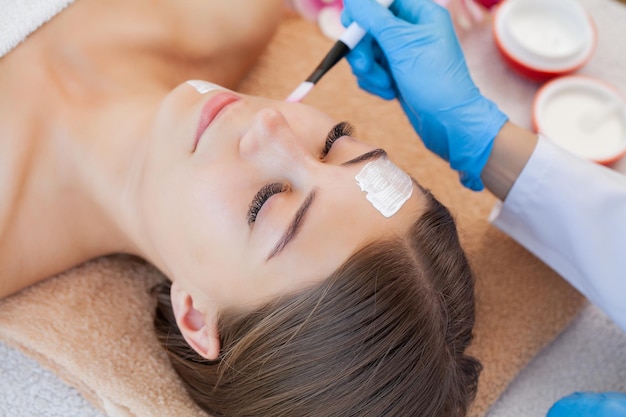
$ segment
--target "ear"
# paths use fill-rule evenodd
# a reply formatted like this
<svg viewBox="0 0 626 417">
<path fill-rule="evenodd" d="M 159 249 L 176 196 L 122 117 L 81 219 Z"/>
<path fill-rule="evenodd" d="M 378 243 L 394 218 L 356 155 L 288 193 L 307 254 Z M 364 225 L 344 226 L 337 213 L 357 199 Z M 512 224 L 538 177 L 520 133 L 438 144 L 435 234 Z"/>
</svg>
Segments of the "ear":
<svg viewBox="0 0 626 417">
<path fill-rule="evenodd" d="M 220 343 L 217 325 L 217 310 L 204 313 L 194 308 L 192 296 L 174 281 L 171 286 L 171 290 L 170 294 L 176 322 L 186 342 L 201 356 L 207 359 L 214 360 L 218 358 L 220 350 Z"/>
</svg>

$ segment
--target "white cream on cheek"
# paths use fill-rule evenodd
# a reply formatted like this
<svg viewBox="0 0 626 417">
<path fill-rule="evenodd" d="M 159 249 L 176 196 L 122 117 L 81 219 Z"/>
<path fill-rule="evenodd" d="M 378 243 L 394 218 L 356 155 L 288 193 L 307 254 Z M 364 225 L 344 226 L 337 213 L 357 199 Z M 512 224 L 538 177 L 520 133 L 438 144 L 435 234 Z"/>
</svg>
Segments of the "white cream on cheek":
<svg viewBox="0 0 626 417">
<path fill-rule="evenodd" d="M 410 176 L 403 171 L 388 159 L 383 157 L 368 163 L 361 170 L 355 177 L 357 183 L 362 191 L 366 193 L 366 199 L 385 217 L 391 217 L 397 212 L 412 195 L 413 188 L 413 184 Z"/>
</svg>

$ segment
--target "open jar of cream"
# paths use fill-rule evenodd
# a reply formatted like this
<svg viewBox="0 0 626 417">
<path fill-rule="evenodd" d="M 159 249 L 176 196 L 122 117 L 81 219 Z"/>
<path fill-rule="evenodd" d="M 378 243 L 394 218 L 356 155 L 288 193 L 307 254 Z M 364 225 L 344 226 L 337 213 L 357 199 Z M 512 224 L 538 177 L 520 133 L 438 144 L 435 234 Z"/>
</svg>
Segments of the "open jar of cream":
<svg viewBox="0 0 626 417">
<path fill-rule="evenodd" d="M 545 84 L 536 94 L 533 105 L 533 122 L 535 130 L 574 154 L 602 164 L 611 164 L 626 155 L 626 100 L 619 91 L 609 84 L 591 77 L 579 76 L 567 76 L 555 79 Z"/>
</svg>

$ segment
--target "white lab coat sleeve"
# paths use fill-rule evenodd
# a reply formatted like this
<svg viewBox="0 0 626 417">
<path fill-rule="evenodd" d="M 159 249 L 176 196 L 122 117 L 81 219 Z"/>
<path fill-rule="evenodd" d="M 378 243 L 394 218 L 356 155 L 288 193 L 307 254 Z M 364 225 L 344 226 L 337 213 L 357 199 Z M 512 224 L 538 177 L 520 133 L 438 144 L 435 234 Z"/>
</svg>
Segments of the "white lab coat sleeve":
<svg viewBox="0 0 626 417">
<path fill-rule="evenodd" d="M 503 203 L 498 203 L 491 214 L 491 223 L 510 236 L 566 279 L 593 303 L 598 306 L 626 332 L 626 176 L 610 169 L 576 157 L 541 136 L 536 149 Z"/>
</svg>

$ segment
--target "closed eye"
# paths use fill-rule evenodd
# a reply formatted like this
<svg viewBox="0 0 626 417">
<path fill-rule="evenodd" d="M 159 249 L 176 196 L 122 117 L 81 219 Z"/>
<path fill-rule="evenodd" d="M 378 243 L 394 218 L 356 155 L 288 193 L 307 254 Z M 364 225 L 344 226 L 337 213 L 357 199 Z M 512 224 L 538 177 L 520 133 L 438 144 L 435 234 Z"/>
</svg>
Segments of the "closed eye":
<svg viewBox="0 0 626 417">
<path fill-rule="evenodd" d="M 258 213 L 269 198 L 276 194 L 288 191 L 290 187 L 286 184 L 282 183 L 271 183 L 263 186 L 257 193 L 253 198 L 249 206 L 247 217 L 247 221 L 249 226 L 255 223 Z"/>
<path fill-rule="evenodd" d="M 263 206 L 269 198 L 276 194 L 284 192 L 289 190 L 289 185 L 282 183 L 271 183 L 262 187 L 253 198 L 251 202 L 246 216 L 248 225 L 251 226 L 255 223 L 258 214 Z M 353 134 L 354 128 L 349 122 L 344 121 L 334 125 L 327 135 L 321 157 L 322 159 L 327 156 L 336 140 L 344 136 L 349 136 Z"/>
<path fill-rule="evenodd" d="M 322 159 L 327 156 L 336 140 L 344 136 L 351 136 L 354 131 L 354 127 L 348 122 L 344 121 L 335 125 L 330 131 L 327 136 L 325 141 L 325 145 L 321 157 Z"/>
</svg>

